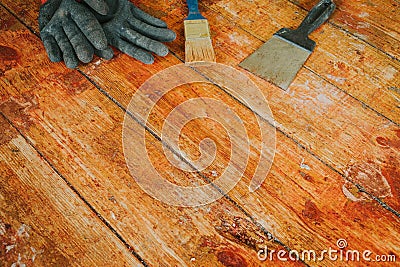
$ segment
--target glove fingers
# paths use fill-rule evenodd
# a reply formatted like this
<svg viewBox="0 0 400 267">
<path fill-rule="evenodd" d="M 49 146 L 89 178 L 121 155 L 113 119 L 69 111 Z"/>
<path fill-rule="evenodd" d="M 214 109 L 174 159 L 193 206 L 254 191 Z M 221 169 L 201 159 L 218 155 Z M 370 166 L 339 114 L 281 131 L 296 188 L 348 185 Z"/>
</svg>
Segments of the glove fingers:
<svg viewBox="0 0 400 267">
<path fill-rule="evenodd" d="M 125 41 L 121 39 L 114 39 L 114 42 L 111 44 L 116 47 L 124 53 L 125 53 L 134 58 L 146 64 L 152 64 L 154 61 L 154 57 L 148 52 Z"/>
<path fill-rule="evenodd" d="M 107 15 L 109 8 L 107 4 L 104 0 L 82 0 L 94 10 L 98 13 L 102 15 Z"/>
<path fill-rule="evenodd" d="M 64 24 L 64 31 L 68 38 L 71 44 L 74 49 L 77 56 L 79 60 L 85 63 L 89 63 L 93 58 L 94 50 L 92 46 L 83 34 L 79 29 L 73 22 L 69 22 L 69 23 Z"/>
<path fill-rule="evenodd" d="M 142 35 L 131 29 L 125 29 L 121 34 L 123 38 L 129 41 L 133 44 L 137 46 L 145 49 L 158 55 L 162 56 L 166 56 L 169 52 L 167 47 L 163 44 L 159 42 Z"/>
<path fill-rule="evenodd" d="M 86 37 L 93 45 L 96 49 L 101 50 L 106 49 L 107 45 L 107 40 L 103 30 L 100 24 L 93 14 L 87 9 L 83 6 L 79 6 L 75 12 L 72 12 L 71 15 L 72 18 L 79 27 L 82 32 Z"/>
<path fill-rule="evenodd" d="M 110 60 L 112 57 L 113 59 L 114 53 L 111 47 L 108 47 L 104 50 L 99 50 L 95 49 L 95 54 L 98 56 L 107 60 Z"/>
<path fill-rule="evenodd" d="M 47 25 L 59 7 L 61 3 L 61 0 L 52 0 L 54 1 L 49 1 L 42 5 L 41 6 L 40 8 L 38 20 L 39 28 L 41 30 Z"/>
<path fill-rule="evenodd" d="M 40 35 L 42 40 L 48 56 L 51 61 L 54 62 L 60 62 L 62 59 L 62 57 L 60 49 L 57 44 L 56 40 L 50 35 L 44 33 Z"/>
<path fill-rule="evenodd" d="M 63 57 L 65 64 L 67 67 L 72 69 L 77 67 L 79 62 L 76 56 L 73 48 L 64 32 L 62 28 L 59 28 L 59 30 L 55 32 L 54 37 L 57 42 L 59 47 L 63 53 Z"/>
<path fill-rule="evenodd" d="M 127 19 L 129 24 L 131 25 L 134 30 L 152 39 L 163 42 L 169 42 L 175 40 L 176 36 L 176 34 L 172 31 L 166 28 L 159 28 L 145 23 L 139 20 L 132 16 L 128 16 L 130 17 Z"/>
<path fill-rule="evenodd" d="M 167 28 L 167 25 L 164 21 L 154 17 L 149 14 L 145 12 L 133 5 L 131 5 L 131 11 L 134 16 L 138 19 L 143 21 L 148 24 L 152 25 L 156 27 L 163 28 Z"/>
</svg>

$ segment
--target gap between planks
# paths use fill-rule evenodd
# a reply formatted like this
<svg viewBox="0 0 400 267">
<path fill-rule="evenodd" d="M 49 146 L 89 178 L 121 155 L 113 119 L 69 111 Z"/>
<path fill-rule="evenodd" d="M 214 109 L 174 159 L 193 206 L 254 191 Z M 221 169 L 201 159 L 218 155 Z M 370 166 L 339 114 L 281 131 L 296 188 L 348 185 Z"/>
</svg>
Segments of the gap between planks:
<svg viewBox="0 0 400 267">
<path fill-rule="evenodd" d="M 390 54 L 384 50 L 380 48 L 363 38 L 355 34 L 348 30 L 333 22 L 332 23 L 332 19 L 330 19 L 325 23 L 329 24 L 334 27 L 341 30 L 346 33 L 360 40 L 370 46 L 381 52 L 387 56 L 392 59 L 400 62 L 400 58 L 398 58 L 395 56 Z M 301 9 L 305 11 L 309 12 L 310 10 L 304 7 L 298 2 L 291 0 L 287 0 L 291 3 L 297 6 Z"/>
<path fill-rule="evenodd" d="M 104 224 L 123 244 L 130 252 L 133 256 L 139 260 L 145 267 L 150 266 L 146 262 L 128 243 L 107 221 L 103 216 L 94 209 L 90 204 L 79 192 L 68 180 L 43 154 L 32 142 L 29 138 L 28 138 L 14 125 L 12 121 L 10 121 L 0 110 L 0 116 L 4 118 L 14 129 L 18 134 L 22 136 L 29 146 L 31 146 L 34 150 L 49 166 L 66 184 L 73 192 L 78 198 L 82 200 L 85 204 L 100 220 Z"/>
<path fill-rule="evenodd" d="M 118 104 L 120 103 L 117 102 L 116 104 L 119 106 Z M 89 80 L 92 84 L 93 84 L 93 82 Z M 100 89 L 102 88 L 97 88 Z M 114 100 L 113 102 L 115 102 Z M 122 105 L 121 104 L 121 106 L 122 106 Z"/>
<path fill-rule="evenodd" d="M 301 67 L 310 71 L 322 80 L 326 81 L 328 83 L 333 86 L 337 89 L 342 92 L 359 102 L 364 106 L 372 111 L 378 115 L 388 120 L 394 124 L 400 127 L 400 123 L 394 121 L 369 105 L 355 96 L 339 87 L 310 68 L 304 65 Z M 390 58 L 399 62 L 400 60 L 381 49 L 361 38 L 360 37 L 328 20 L 326 23 L 342 31 L 363 42 L 384 54 Z M 245 32 L 255 38 L 263 42 L 267 40 L 256 35 L 252 32 L 244 28 L 239 24 L 234 22 L 228 17 L 223 14 L 218 13 L 218 10 L 212 8 L 202 4 L 198 4 L 205 9 L 208 9 L 219 14 L 222 17 L 228 21 L 233 24 L 239 29 Z M 306 9 L 289 0 L 287 0 L 302 9 L 308 12 L 309 10 Z M 173 55 L 177 57 L 179 60 L 184 61 L 174 53 Z"/>
<path fill-rule="evenodd" d="M 347 178 L 344 174 L 328 163 L 323 160 L 317 155 L 311 151 L 298 140 L 286 133 L 281 129 L 267 121 L 263 118 L 256 114 L 260 118 L 265 121 L 304 150 L 326 166 L 357 187 L 360 191 L 365 193 L 372 197 L 379 205 L 399 218 L 400 218 L 400 213 L 394 209 L 380 198 L 374 196 L 370 193 L 362 186 L 353 182 L 353 181 Z M 77 71 L 82 75 L 102 93 L 106 97 L 118 106 L 122 111 L 126 113 L 126 110 L 123 105 L 116 100 L 80 69 Z M 311 70 L 310 70 L 320 78 L 332 85 L 339 90 L 354 99 L 380 116 L 399 126 L 399 124 L 394 122 L 365 103 L 325 79 L 318 74 Z M 1 6 L 5 9 L 34 34 L 40 38 L 40 36 L 33 28 L 28 25 L 2 3 L 0 3 Z M 245 29 L 222 14 L 219 14 L 240 29 L 263 42 L 264 40 Z M 210 80 L 211 83 L 218 87 L 232 98 L 239 104 L 245 108 L 250 109 L 246 105 L 223 89 L 219 85 L 214 83 Z M 148 127 L 140 123 L 139 124 L 148 132 L 158 140 L 164 143 L 159 136 Z M 222 194 L 238 208 L 243 211 L 245 210 L 241 207 L 223 191 L 219 189 Z M 181 62 L 185 62 L 181 58 L 174 53 L 170 53 Z M 328 23 L 345 32 L 347 31 L 336 25 L 328 21 Z M 172 153 L 179 156 L 179 153 L 175 151 L 168 146 Z M 213 9 L 203 5 L 201 5 L 203 8 L 218 12 Z M 254 222 L 255 222 L 254 218 L 246 212 L 246 215 Z M 137 122 L 140 121 L 130 114 L 128 114 Z M 364 40 L 355 35 L 351 35 L 364 42 Z M 208 182 L 207 178 L 202 175 L 200 176 Z M 279 240 L 276 241 L 283 245 Z M 305 67 L 305 68 L 309 70 L 309 68 Z M 380 51 L 382 50 L 375 48 Z M 307 10 L 301 7 L 300 8 Z M 371 45 L 372 47 L 376 47 Z"/>
<path fill-rule="evenodd" d="M 181 157 L 179 153 L 175 151 L 172 147 L 167 144 L 151 129 L 147 126 L 143 124 L 129 112 L 127 111 L 125 107 L 110 95 L 80 69 L 78 67 L 77 71 L 83 76 L 103 95 L 122 110 L 125 114 L 126 113 L 149 133 L 157 140 L 166 145 L 170 150 L 187 164 L 194 169 L 205 182 L 212 184 L 214 188 L 218 190 L 224 198 L 241 212 L 259 229 L 265 234 L 272 237 L 272 241 L 281 246 L 288 251 L 292 250 L 291 248 L 278 239 L 263 226 L 241 206 L 226 193 L 209 180 L 209 178 L 204 175 L 185 159 Z M 145 267 L 150 266 L 128 243 L 108 222 L 79 192 L 68 180 L 46 157 L 10 120 L 0 111 L 0 116 L 2 116 L 24 139 L 39 155 L 50 167 L 66 184 L 88 207 L 124 245 Z M 41 37 L 38 34 L 11 11 L 0 2 L 0 6 L 6 10 L 31 32 L 39 38 Z M 309 267 L 309 265 L 300 259 L 297 262 Z M 180 59 L 176 55 L 176 58 Z"/>
<path fill-rule="evenodd" d="M 24 145 L 27 150 L 23 150 L 23 154 L 21 156 L 17 156 L 17 161 L 11 165 L 6 162 L 1 161 L 11 168 L 10 170 L 15 171 L 10 177 L 13 177 L 14 175 L 19 178 L 18 182 L 22 182 L 26 186 L 34 186 L 38 189 L 35 195 L 31 195 L 32 191 L 29 190 L 27 197 L 31 199 L 39 197 L 40 198 L 35 200 L 39 202 L 31 202 L 34 204 L 32 207 L 28 202 L 24 202 L 28 210 L 33 209 L 36 204 L 40 205 L 41 201 L 41 194 L 45 194 L 39 190 L 43 190 L 43 188 L 39 188 L 37 184 L 35 185 L 35 181 L 30 179 L 27 180 L 21 177 L 17 170 L 19 164 L 23 169 L 29 168 L 28 172 L 32 175 L 32 179 L 37 178 L 36 174 L 43 175 L 49 175 L 50 179 L 50 184 L 46 182 L 47 186 L 49 186 L 53 189 L 56 188 L 62 190 L 58 194 L 62 196 L 57 204 L 50 206 L 56 209 L 61 207 L 62 210 L 66 212 L 66 213 L 59 214 L 64 220 L 71 219 L 71 225 L 63 224 L 65 228 L 62 227 L 57 230 L 71 230 L 69 227 L 73 225 L 80 226 L 79 228 L 84 228 L 90 224 L 92 227 L 87 229 L 96 230 L 100 234 L 98 226 L 100 226 L 108 236 L 112 236 L 114 241 L 118 244 L 115 248 L 122 250 L 123 248 L 127 248 L 126 254 L 134 257 L 129 258 L 134 261 L 135 266 L 149 266 L 144 260 L 137 255 L 127 243 L 122 240 L 118 234 L 114 231 L 109 232 L 110 228 L 108 224 L 101 215 L 94 211 L 88 203 L 62 175 L 43 155 L 32 143 L 31 141 L 22 134 L 18 127 L 17 127 L 0 111 L 0 123 L 3 123 L 5 127 L 10 129 L 11 133 L 6 131 L 6 133 L 11 135 L 12 140 L 6 145 L 7 141 L 0 145 L 11 146 L 14 148 L 9 147 L 5 149 L 13 153 L 21 152 L 22 151 L 21 147 L 17 145 L 17 143 Z M 23 225 L 27 224 L 27 228 L 30 229 L 32 221 L 37 219 L 36 212 L 27 212 L 22 210 L 21 216 L 23 216 L 23 220 L 20 220 L 22 217 L 14 217 L 13 213 L 10 213 L 11 222 L 13 218 L 15 219 Z M 75 203 L 69 202 L 67 203 L 73 204 L 77 204 L 72 200 L 82 201 L 83 206 L 75 206 L 78 216 L 71 216 L 71 210 L 68 211 L 72 206 L 65 207 L 65 203 L 68 199 L 73 201 Z M 69 260 L 68 256 L 71 256 L 71 252 L 68 248 L 69 245 L 59 247 L 56 245 L 55 247 L 53 243 L 53 248 L 57 250 L 60 249 L 66 252 L 65 257 L 66 260 Z M 46 242 L 41 245 L 43 245 L 40 253 L 36 254 L 32 246 L 28 246 L 28 251 L 30 247 L 30 249 L 35 254 L 31 260 L 33 264 L 35 261 L 35 257 L 42 254 L 46 250 L 44 246 Z M 28 260 L 26 253 L 18 253 L 19 258 L 17 263 L 13 263 L 12 266 L 16 264 L 22 266 L 26 266 L 20 260 L 20 256 L 22 255 L 23 260 Z M 21 162 L 17 162 L 22 158 L 29 161 L 29 163 L 38 163 L 32 169 L 32 174 L 28 164 L 25 163 L 21 166 Z M 70 232 L 69 240 L 76 245 L 76 249 L 80 249 L 81 245 L 72 240 L 76 237 L 76 232 Z M 23 248 L 27 244 L 19 243 L 20 240 L 16 239 L 15 243 L 11 249 L 15 247 Z M 35 231 L 40 237 L 46 239 L 47 235 L 41 235 L 43 234 L 41 230 L 37 232 Z M 55 264 L 53 252 L 50 252 L 51 258 L 45 258 L 49 260 Z M 18 194 L 22 192 L 28 193 L 26 187 L 18 187 L 18 189 L 24 188 L 21 192 L 13 191 Z M 85 219 L 86 225 L 80 225 L 79 218 Z M 55 194 L 50 193 L 45 195 L 45 200 L 47 196 L 55 198 Z M 17 206 L 14 206 L 19 209 L 21 203 L 17 201 Z M 3 153 L 0 156 L 7 157 L 7 152 Z M 0 260 L 3 258 L 4 254 L 0 252 Z M 100 255 L 103 263 L 106 257 Z M 52 204 L 51 199 L 47 199 L 48 203 L 46 204 Z M 52 226 L 56 226 L 58 222 L 55 222 L 50 225 Z M 92 217 L 94 221 L 92 222 L 86 221 L 90 218 L 90 220 Z M 44 218 L 50 219 L 51 217 L 49 213 L 45 213 L 49 216 L 49 218 L 45 217 Z M 6 249 L 5 254 L 7 254 L 10 250 Z M 55 235 L 54 231 L 51 231 L 51 235 Z M 88 245 L 94 248 L 97 247 L 90 244 Z M 105 252 L 103 247 L 100 252 Z M 28 157 L 34 155 L 34 159 Z M 40 168 L 43 172 L 41 172 L 36 168 Z M 109 249 L 113 249 L 109 247 L 110 242 L 107 247 Z M 36 179 L 36 183 L 41 181 Z M 23 202 L 23 197 L 19 196 L 21 199 Z M 79 209 L 84 214 L 78 212 Z M 30 236 L 26 232 L 27 238 Z M 106 238 L 102 234 L 101 238 Z M 14 170 L 12 166 L 17 167 Z M 7 212 L 5 218 L 7 221 Z M 44 208 L 47 209 L 50 207 L 48 206 Z M 42 211 L 40 208 L 37 212 Z M 57 194 L 57 190 L 53 193 Z M 90 254 L 91 258 L 94 255 Z M 15 184 L 11 184 L 12 187 Z M 2 222 L 0 219 L 0 225 Z M 0 232 L 0 238 L 2 235 Z M 3 237 L 7 237 L 5 234 Z M 89 237 L 85 237 L 86 240 Z M 3 245 L 7 245 L 5 242 Z M 30 266 L 29 261 L 28 264 Z M 68 192 L 67 187 L 69 190 Z M 3 148 L 2 146 L 0 148 Z M 83 258 L 80 259 L 83 260 Z"/>
</svg>

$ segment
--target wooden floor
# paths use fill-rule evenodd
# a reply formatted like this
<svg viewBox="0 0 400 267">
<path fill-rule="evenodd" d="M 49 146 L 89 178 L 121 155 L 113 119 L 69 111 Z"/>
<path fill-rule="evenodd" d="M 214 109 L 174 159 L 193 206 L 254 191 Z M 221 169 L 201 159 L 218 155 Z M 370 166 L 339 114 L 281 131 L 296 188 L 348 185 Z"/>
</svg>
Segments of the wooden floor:
<svg viewBox="0 0 400 267">
<path fill-rule="evenodd" d="M 400 259 L 400 2 L 396 0 L 373 0 L 335 1 L 337 9 L 330 20 L 310 36 L 318 44 L 287 93 L 239 68 L 238 64 L 280 28 L 297 26 L 317 0 L 277 1 L 247 0 L 200 0 L 200 8 L 210 22 L 217 62 L 234 67 L 250 77 L 261 89 L 269 104 L 276 122 L 276 154 L 269 174 L 259 190 L 251 194 L 247 188 L 259 158 L 260 134 L 255 122 L 256 116 L 244 105 L 217 86 L 188 85 L 177 88 L 162 99 L 153 112 L 149 122 L 154 128 L 152 132 L 146 127 L 149 156 L 163 176 L 182 184 L 189 182 L 202 183 L 220 173 L 229 162 L 229 137 L 222 127 L 212 121 L 197 120 L 183 129 L 182 149 L 190 159 L 199 156 L 198 143 L 206 137 L 212 138 L 218 150 L 216 158 L 211 167 L 199 172 L 184 172 L 171 165 L 164 156 L 160 134 L 163 121 L 172 109 L 186 100 L 201 96 L 212 97 L 224 102 L 242 119 L 249 133 L 253 151 L 243 177 L 236 187 L 222 198 L 208 205 L 192 208 L 177 207 L 162 203 L 142 191 L 131 175 L 125 161 L 122 144 L 122 134 L 125 111 L 134 93 L 148 78 L 166 68 L 181 63 L 184 57 L 183 20 L 187 11 L 183 0 L 156 1 L 134 0 L 140 8 L 166 21 L 178 34 L 177 40 L 169 45 L 171 52 L 166 58 L 157 57 L 154 65 L 144 65 L 120 53 L 108 62 L 98 59 L 75 70 L 68 70 L 61 64 L 50 63 L 38 36 L 37 18 L 40 0 L 1 0 L 0 8 L 0 266 L 292 266 L 397 266 L 392 263 L 323 260 L 317 263 L 311 259 L 282 262 L 275 255 L 272 260 L 260 261 L 256 255 L 260 248 L 295 250 L 300 251 L 338 249 L 337 240 L 344 239 L 347 243 L 345 250 L 372 251 L 371 257 L 395 255 L 399 265 Z M 138 123 L 134 126 L 140 130 L 144 127 Z"/>
</svg>

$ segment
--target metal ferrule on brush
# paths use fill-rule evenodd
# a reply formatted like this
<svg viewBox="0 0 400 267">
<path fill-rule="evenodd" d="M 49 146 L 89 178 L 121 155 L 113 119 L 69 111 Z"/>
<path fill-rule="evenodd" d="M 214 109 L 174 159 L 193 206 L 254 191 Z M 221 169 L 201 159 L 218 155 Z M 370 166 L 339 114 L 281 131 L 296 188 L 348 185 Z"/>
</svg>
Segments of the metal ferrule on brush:
<svg viewBox="0 0 400 267">
<path fill-rule="evenodd" d="M 200 19 L 196 20 L 186 20 L 184 21 L 185 33 L 185 39 L 202 38 L 210 38 L 210 34 L 208 21 L 205 19 Z"/>
</svg>

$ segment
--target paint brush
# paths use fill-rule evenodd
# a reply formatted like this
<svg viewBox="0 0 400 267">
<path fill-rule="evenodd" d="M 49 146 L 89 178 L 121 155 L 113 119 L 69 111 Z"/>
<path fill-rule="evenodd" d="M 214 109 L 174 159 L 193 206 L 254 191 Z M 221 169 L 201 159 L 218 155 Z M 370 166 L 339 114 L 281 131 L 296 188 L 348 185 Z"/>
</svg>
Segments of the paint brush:
<svg viewBox="0 0 400 267">
<path fill-rule="evenodd" d="M 185 63 L 204 62 L 215 62 L 216 60 L 214 50 L 212 46 L 212 42 L 210 37 L 210 33 L 209 26 L 207 19 L 202 16 L 199 11 L 198 6 L 198 0 L 187 0 L 188 10 L 189 8 L 189 13 L 188 17 L 184 20 L 185 40 Z"/>
</svg>

